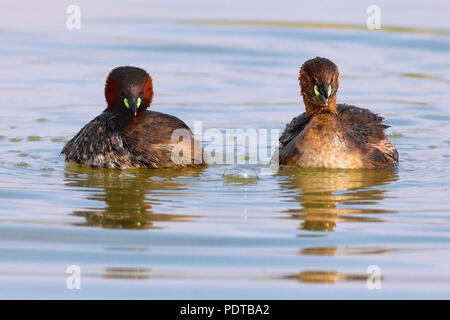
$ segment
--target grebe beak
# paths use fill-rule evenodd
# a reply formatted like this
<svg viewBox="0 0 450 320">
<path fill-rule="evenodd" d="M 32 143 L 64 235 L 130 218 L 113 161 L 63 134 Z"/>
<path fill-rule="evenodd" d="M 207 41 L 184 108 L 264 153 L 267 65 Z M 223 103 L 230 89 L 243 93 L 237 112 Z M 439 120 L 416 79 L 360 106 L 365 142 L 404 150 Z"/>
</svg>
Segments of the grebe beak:
<svg viewBox="0 0 450 320">
<path fill-rule="evenodd" d="M 328 92 L 328 84 L 324 83 L 321 83 L 319 86 L 319 92 L 320 92 L 319 96 L 320 100 L 324 103 L 325 106 L 328 106 L 329 99 Z"/>
<path fill-rule="evenodd" d="M 129 103 L 129 106 L 132 113 L 133 111 L 133 113 L 136 118 L 137 114 L 138 108 L 136 101 L 136 99 L 132 99 Z"/>
<path fill-rule="evenodd" d="M 321 100 L 325 105 L 326 106 L 328 106 L 328 98 L 326 98 L 322 95 L 319 96 Z"/>
</svg>

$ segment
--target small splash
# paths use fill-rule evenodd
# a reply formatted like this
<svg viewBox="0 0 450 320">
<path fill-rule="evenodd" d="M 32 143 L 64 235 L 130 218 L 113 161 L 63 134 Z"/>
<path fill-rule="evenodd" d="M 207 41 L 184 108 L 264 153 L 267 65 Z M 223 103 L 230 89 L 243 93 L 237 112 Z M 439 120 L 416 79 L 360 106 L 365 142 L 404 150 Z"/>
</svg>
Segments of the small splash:
<svg viewBox="0 0 450 320">
<path fill-rule="evenodd" d="M 223 174 L 223 177 L 227 179 L 246 180 L 255 180 L 259 178 L 257 170 L 257 169 L 249 167 L 251 166 L 240 165 L 233 165 L 225 170 Z"/>
</svg>

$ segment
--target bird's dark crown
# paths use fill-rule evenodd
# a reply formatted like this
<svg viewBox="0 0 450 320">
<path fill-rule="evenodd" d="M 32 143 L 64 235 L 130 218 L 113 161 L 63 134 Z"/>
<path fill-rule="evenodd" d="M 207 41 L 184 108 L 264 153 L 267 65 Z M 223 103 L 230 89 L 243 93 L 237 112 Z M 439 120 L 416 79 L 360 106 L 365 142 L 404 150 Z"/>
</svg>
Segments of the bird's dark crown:
<svg viewBox="0 0 450 320">
<path fill-rule="evenodd" d="M 339 74 L 337 66 L 331 61 L 325 58 L 317 57 L 305 62 L 301 67 L 299 76 L 301 92 L 305 105 L 307 114 L 311 114 L 322 109 L 329 109 L 332 111 L 336 111 L 336 94 L 339 86 L 338 79 Z"/>
<path fill-rule="evenodd" d="M 108 76 L 105 85 L 105 97 L 108 105 L 107 110 L 120 115 L 126 118 L 139 117 L 149 106 L 153 97 L 153 88 L 152 79 L 146 71 L 140 68 L 129 66 L 124 66 L 113 69 Z"/>
</svg>

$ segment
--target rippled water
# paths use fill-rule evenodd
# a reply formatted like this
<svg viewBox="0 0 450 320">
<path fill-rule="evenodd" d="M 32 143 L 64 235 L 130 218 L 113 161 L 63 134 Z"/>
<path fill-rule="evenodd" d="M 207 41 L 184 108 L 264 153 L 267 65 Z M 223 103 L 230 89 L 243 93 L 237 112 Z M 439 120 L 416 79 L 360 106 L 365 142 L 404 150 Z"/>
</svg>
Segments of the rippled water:
<svg viewBox="0 0 450 320">
<path fill-rule="evenodd" d="M 0 298 L 8 298 L 314 298 L 450 298 L 450 205 L 449 194 L 450 115 L 448 103 L 450 96 L 450 33 L 440 28 L 415 29 L 387 28 L 383 31 L 369 31 L 356 24 L 294 22 L 290 23 L 247 19 L 192 19 L 146 18 L 142 15 L 124 14 L 122 18 L 88 15 L 79 32 L 64 29 L 65 10 L 59 27 L 21 29 L 10 27 L 0 28 L 0 238 Z M 400 166 L 395 170 L 323 170 L 285 169 L 275 174 L 259 174 L 243 180 L 224 175 L 230 165 L 214 165 L 202 170 L 138 170 L 122 171 L 84 168 L 65 164 L 59 153 L 65 142 L 104 108 L 103 88 L 106 75 L 115 66 L 129 64 L 148 69 L 155 82 L 155 97 L 152 109 L 176 115 L 191 125 L 202 120 L 203 128 L 284 129 L 284 124 L 303 111 L 297 80 L 298 67 L 306 60 L 319 54 L 337 62 L 341 75 L 339 101 L 367 107 L 387 118 L 389 136 L 400 152 Z M 81 267 L 82 290 L 68 290 L 66 269 L 70 264 Z M 381 290 L 367 289 L 368 266 L 378 266 L 382 274 Z"/>
</svg>

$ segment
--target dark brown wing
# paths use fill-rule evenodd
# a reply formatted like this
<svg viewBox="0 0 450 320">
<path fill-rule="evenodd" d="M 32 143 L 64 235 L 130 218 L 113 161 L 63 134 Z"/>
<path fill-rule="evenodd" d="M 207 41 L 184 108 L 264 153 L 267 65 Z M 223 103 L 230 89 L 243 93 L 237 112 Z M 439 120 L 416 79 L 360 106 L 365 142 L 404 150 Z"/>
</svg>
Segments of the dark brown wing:
<svg viewBox="0 0 450 320">
<path fill-rule="evenodd" d="M 136 125 L 130 127 L 124 132 L 127 143 L 131 146 L 136 159 L 142 166 L 149 167 L 174 167 L 199 166 L 204 164 L 202 148 L 200 143 L 196 141 L 189 127 L 181 120 L 177 117 L 162 113 L 153 111 L 146 111 L 145 113 Z M 175 158 L 179 155 L 183 155 L 183 151 L 190 152 L 189 164 L 187 158 Z M 176 152 L 172 153 L 175 150 L 184 150 L 180 153 Z M 190 142 L 190 145 L 186 144 Z"/>
<path fill-rule="evenodd" d="M 281 145 L 280 147 L 282 147 L 286 145 L 293 139 L 303 130 L 306 125 L 308 121 L 307 116 L 306 118 L 306 113 L 302 113 L 302 114 L 292 119 L 292 121 L 288 124 L 287 124 L 285 129 L 281 136 L 280 135 L 279 141 Z"/>
<path fill-rule="evenodd" d="M 390 126 L 382 124 L 383 118 L 367 109 L 361 108 L 355 106 L 344 104 L 338 104 L 337 108 L 339 115 L 339 119 L 350 126 L 362 137 L 368 142 L 379 140 L 381 140 L 385 138 L 384 130 Z"/>
<path fill-rule="evenodd" d="M 140 146 L 144 148 L 154 144 L 164 144 L 171 143 L 172 135 L 173 131 L 179 129 L 184 130 L 192 136 L 192 133 L 190 129 L 183 121 L 176 117 L 168 114 L 154 111 L 146 111 L 136 124 L 125 129 L 125 135 L 131 139 L 135 140 L 132 144 L 137 147 Z"/>
<path fill-rule="evenodd" d="M 116 128 L 111 113 L 105 111 L 91 121 L 80 130 L 75 137 L 70 140 L 64 147 L 61 153 L 65 155 L 67 161 L 73 161 L 90 165 L 96 167 L 121 168 L 127 163 L 131 163 L 130 159 L 131 155 L 119 132 Z"/>
<path fill-rule="evenodd" d="M 371 112 L 370 110 L 350 105 L 342 104 L 338 104 L 337 108 L 340 120 L 350 126 L 362 137 L 368 142 L 369 139 L 385 139 L 384 130 L 390 126 L 382 124 L 383 118 Z M 286 127 L 279 140 L 280 144 L 285 145 L 299 134 L 304 128 L 308 122 L 308 118 L 306 117 L 306 113 L 302 113 L 302 114 L 294 118 Z"/>
<path fill-rule="evenodd" d="M 389 126 L 382 123 L 384 118 L 367 109 L 361 108 L 355 106 L 343 104 L 338 104 L 337 107 L 340 121 L 352 128 L 355 132 L 353 138 L 367 147 L 367 152 L 366 156 L 368 161 L 372 163 L 374 167 L 389 167 L 398 163 L 398 153 L 396 149 L 387 138 L 384 132 Z"/>
<path fill-rule="evenodd" d="M 396 149 L 387 138 L 384 133 L 385 129 L 390 127 L 382 123 L 383 118 L 373 113 L 369 110 L 350 105 L 342 104 L 338 104 L 337 107 L 339 121 L 344 128 L 348 128 L 347 133 L 347 138 L 350 138 L 362 151 L 365 163 L 367 168 L 376 168 L 391 167 L 398 163 L 398 153 Z M 296 149 L 296 145 L 290 142 L 302 132 L 311 119 L 307 118 L 305 112 L 291 121 L 287 126 L 279 140 L 280 141 L 279 154 L 279 160 L 280 164 L 294 163 L 300 155 Z"/>
</svg>

